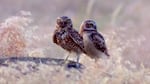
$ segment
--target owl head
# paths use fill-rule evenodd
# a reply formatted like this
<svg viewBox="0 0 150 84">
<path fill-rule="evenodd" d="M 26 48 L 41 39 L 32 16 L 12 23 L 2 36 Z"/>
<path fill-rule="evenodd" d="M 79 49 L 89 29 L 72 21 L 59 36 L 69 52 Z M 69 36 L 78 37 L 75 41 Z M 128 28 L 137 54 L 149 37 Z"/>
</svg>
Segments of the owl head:
<svg viewBox="0 0 150 84">
<path fill-rule="evenodd" d="M 56 26 L 58 26 L 60 28 L 72 28 L 72 22 L 70 18 L 66 16 L 60 16 L 62 17 L 58 17 L 56 21 Z"/>
<path fill-rule="evenodd" d="M 97 29 L 96 22 L 92 20 L 88 19 L 88 20 L 83 21 L 80 27 L 81 32 L 88 31 L 97 31 Z"/>
</svg>

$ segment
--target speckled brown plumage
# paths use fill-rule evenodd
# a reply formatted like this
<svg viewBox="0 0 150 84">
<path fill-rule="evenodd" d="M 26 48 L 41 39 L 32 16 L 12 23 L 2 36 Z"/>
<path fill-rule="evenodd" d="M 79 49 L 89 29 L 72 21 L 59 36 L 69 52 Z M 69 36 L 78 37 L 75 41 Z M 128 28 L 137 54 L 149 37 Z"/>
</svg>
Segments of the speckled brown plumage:
<svg viewBox="0 0 150 84">
<path fill-rule="evenodd" d="M 55 43 L 59 46 L 66 50 L 70 53 L 73 52 L 77 54 L 78 55 L 80 55 L 81 53 L 85 53 L 84 48 L 83 38 L 82 38 L 78 32 L 74 29 L 73 28 L 72 22 L 71 19 L 66 16 L 61 16 L 63 17 L 58 17 L 57 20 L 56 25 L 56 29 L 53 36 L 53 42 Z M 79 56 L 78 56 L 77 61 L 79 60 Z"/>
<path fill-rule="evenodd" d="M 79 53 L 84 52 L 84 48 L 83 41 L 82 37 L 79 35 L 77 31 L 71 28 L 67 28 L 69 29 L 64 30 L 66 29 L 59 30 L 55 30 L 55 32 L 53 38 L 53 42 L 60 46 L 64 49 L 70 52 L 75 52 Z"/>
<path fill-rule="evenodd" d="M 101 55 L 103 54 L 108 57 L 109 56 L 107 48 L 105 42 L 104 37 L 98 32 L 97 31 L 97 27 L 95 21 L 91 20 L 85 20 L 81 25 L 80 30 L 80 34 L 83 38 L 85 50 L 87 55 L 88 56 L 95 59 L 96 60 L 101 57 L 103 58 L 105 56 Z"/>
</svg>

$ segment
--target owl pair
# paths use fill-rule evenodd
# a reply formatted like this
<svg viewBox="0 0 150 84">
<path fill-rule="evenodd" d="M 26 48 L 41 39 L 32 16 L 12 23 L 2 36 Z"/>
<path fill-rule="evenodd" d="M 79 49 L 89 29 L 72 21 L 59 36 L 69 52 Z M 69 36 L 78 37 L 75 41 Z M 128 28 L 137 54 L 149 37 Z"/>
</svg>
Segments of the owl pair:
<svg viewBox="0 0 150 84">
<path fill-rule="evenodd" d="M 79 67 L 79 61 L 80 55 L 83 53 L 87 55 L 85 56 L 88 56 L 96 61 L 100 58 L 107 57 L 109 57 L 108 51 L 106 46 L 104 38 L 97 30 L 97 26 L 95 21 L 91 20 L 87 20 L 83 21 L 80 27 L 80 33 L 77 32 L 73 27 L 72 21 L 69 17 L 65 16 L 61 16 L 63 17 L 58 17 L 57 20 L 56 25 L 56 29 L 53 35 L 53 42 L 57 44 L 59 46 L 68 51 L 68 54 L 65 60 L 66 62 L 71 52 L 76 53 L 77 57 L 77 61 L 76 66 Z"/>
</svg>

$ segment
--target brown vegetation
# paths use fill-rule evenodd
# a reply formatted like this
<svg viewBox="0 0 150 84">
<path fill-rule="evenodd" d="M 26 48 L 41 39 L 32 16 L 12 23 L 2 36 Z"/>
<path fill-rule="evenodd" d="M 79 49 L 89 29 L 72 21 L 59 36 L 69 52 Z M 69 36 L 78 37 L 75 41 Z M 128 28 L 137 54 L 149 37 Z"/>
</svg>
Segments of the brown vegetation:
<svg viewBox="0 0 150 84">
<path fill-rule="evenodd" d="M 97 23 L 99 29 L 106 39 L 106 43 L 108 47 L 109 52 L 111 55 L 110 59 L 106 60 L 101 59 L 97 64 L 92 60 L 86 56 L 82 54 L 80 62 L 86 67 L 80 71 L 74 68 L 70 69 L 65 68 L 60 66 L 46 65 L 42 63 L 26 62 L 19 61 L 15 62 L 11 62 L 7 61 L 0 67 L 0 84 L 62 84 L 67 84 L 65 83 L 74 84 L 136 84 L 150 84 L 150 68 L 149 60 L 150 58 L 149 53 L 150 48 L 149 41 L 150 41 L 149 37 L 150 33 L 149 29 L 150 11 L 149 13 L 150 6 L 148 0 L 126 0 L 122 1 L 118 0 L 112 0 L 110 3 L 110 0 L 97 0 L 93 1 L 87 0 L 78 1 L 66 0 L 66 2 L 57 0 L 44 1 L 36 0 L 38 1 L 22 0 L 11 1 L 7 0 L 2 0 L 0 10 L 2 15 L 0 17 L 1 21 L 0 30 L 0 55 L 9 57 L 14 56 L 44 57 L 59 58 L 65 58 L 64 55 L 65 51 L 53 44 L 51 40 L 51 36 L 55 27 L 55 20 L 57 16 L 66 15 L 73 19 L 74 27 L 78 30 L 80 24 L 85 18 L 89 18 L 94 19 Z M 28 10 L 32 13 L 23 11 L 20 10 Z M 73 56 L 71 57 L 68 59 L 73 59 Z M 4 8 L 6 11 L 2 12 Z M 21 11 L 21 13 L 21 14 L 17 12 Z M 8 19 L 5 18 L 8 17 Z"/>
</svg>

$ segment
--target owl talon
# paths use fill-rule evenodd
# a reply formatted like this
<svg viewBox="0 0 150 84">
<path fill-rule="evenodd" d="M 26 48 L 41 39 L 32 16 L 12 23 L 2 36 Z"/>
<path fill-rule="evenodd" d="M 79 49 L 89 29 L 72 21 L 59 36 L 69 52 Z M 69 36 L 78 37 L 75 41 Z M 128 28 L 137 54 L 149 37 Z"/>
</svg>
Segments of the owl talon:
<svg viewBox="0 0 150 84">
<path fill-rule="evenodd" d="M 80 68 L 80 64 L 78 63 L 76 63 L 76 68 Z"/>
<path fill-rule="evenodd" d="M 75 62 L 71 62 L 67 64 L 67 68 L 73 68 L 80 69 L 82 65 L 82 64 Z"/>
</svg>

